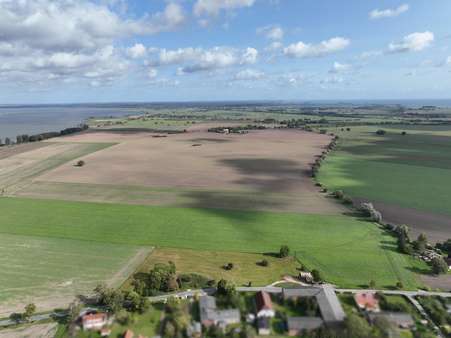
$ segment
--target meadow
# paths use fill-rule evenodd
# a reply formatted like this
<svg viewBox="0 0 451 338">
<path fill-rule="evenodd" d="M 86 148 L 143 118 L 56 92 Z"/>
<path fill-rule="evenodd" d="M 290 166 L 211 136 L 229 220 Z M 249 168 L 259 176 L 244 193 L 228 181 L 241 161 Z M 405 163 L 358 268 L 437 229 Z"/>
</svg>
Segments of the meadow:
<svg viewBox="0 0 451 338">
<path fill-rule="evenodd" d="M 0 276 L 0 317 L 7 315 L 14 311 L 21 311 L 27 302 L 34 302 L 38 304 L 39 310 L 64 306 L 77 295 L 90 293 L 97 284 L 103 282 L 115 287 L 121 285 L 143 260 L 150 251 L 137 246 L 84 241 L 49 237 L 16 235 L 0 233 L 0 265 L 2 269 Z"/>
<path fill-rule="evenodd" d="M 318 180 L 332 190 L 341 190 L 358 200 L 369 200 L 375 203 L 387 217 L 389 221 L 411 224 L 416 233 L 424 231 L 434 240 L 443 240 L 451 236 L 451 192 L 448 188 L 451 184 L 451 138 L 442 134 L 447 132 L 446 126 L 429 127 L 421 126 L 397 126 L 396 129 L 387 129 L 387 135 L 376 136 L 374 131 L 385 127 L 355 127 L 349 132 L 333 129 L 329 130 L 337 133 L 341 139 L 338 150 L 329 156 L 320 170 Z M 406 135 L 401 134 L 403 130 L 407 131 Z"/>
<path fill-rule="evenodd" d="M 375 224 L 347 216 L 331 216 L 304 214 L 259 212 L 193 208 L 175 208 L 112 204 L 74 202 L 13 198 L 1 198 L 0 203 L 0 233 L 77 240 L 87 240 L 100 243 L 189 249 L 205 251 L 230 251 L 246 253 L 276 253 L 283 244 L 288 245 L 299 260 L 308 267 L 319 269 L 326 280 L 344 287 L 356 287 L 368 284 L 374 278 L 380 287 L 391 287 L 401 280 L 406 288 L 415 288 L 419 285 L 413 272 L 415 264 L 411 259 L 396 252 L 396 244 L 394 238 L 384 234 Z"/>
</svg>

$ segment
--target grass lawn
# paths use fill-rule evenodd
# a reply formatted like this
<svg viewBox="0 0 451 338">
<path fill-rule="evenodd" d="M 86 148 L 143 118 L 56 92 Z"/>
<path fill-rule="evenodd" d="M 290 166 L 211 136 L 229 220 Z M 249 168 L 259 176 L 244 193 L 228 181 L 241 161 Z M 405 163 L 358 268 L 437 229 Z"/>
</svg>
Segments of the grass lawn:
<svg viewBox="0 0 451 338">
<path fill-rule="evenodd" d="M 41 306 L 49 305 L 46 309 L 56 307 L 66 303 L 79 294 L 91 292 L 98 283 L 111 281 L 113 286 L 119 286 L 128 276 L 130 272 L 127 268 L 123 274 L 119 273 L 137 253 L 140 248 L 136 246 L 84 241 L 69 239 L 65 239 L 16 235 L 1 233 L 0 238 L 0 264 L 2 271 L 0 278 L 0 315 L 8 314 L 16 309 L 22 309 L 26 302 L 35 301 L 38 305 L 38 310 L 42 311 Z M 134 267 L 135 269 L 139 262 Z"/>
<path fill-rule="evenodd" d="M 166 263 L 170 261 L 174 262 L 178 273 L 197 273 L 215 280 L 225 279 L 232 282 L 236 285 L 240 286 L 252 281 L 253 286 L 262 285 L 268 285 L 286 275 L 297 275 L 299 264 L 293 257 L 283 259 L 261 254 L 215 251 L 203 251 L 182 249 L 158 248 L 152 252 L 140 268 L 140 272 L 147 272 L 157 263 Z M 234 265 L 233 270 L 226 270 L 222 267 L 231 261 Z M 258 263 L 265 259 L 270 263 L 266 268 L 258 264 Z"/>
<path fill-rule="evenodd" d="M 327 158 L 318 175 L 318 180 L 332 190 L 341 189 L 353 197 L 369 199 L 373 201 L 385 202 L 407 208 L 412 208 L 423 211 L 447 215 L 451 215 L 451 206 L 448 202 L 451 198 L 451 190 L 447 187 L 451 186 L 451 137 L 428 134 L 409 134 L 402 136 L 398 130 L 389 130 L 386 136 L 376 136 L 374 133 L 379 127 L 355 127 L 349 132 L 337 132 L 341 139 L 339 148 Z"/>
<path fill-rule="evenodd" d="M 125 244 L 189 249 L 207 251 L 230 251 L 248 253 L 276 253 L 282 244 L 287 244 L 306 267 L 319 269 L 326 280 L 344 287 L 357 287 L 368 284 L 371 279 L 375 280 L 379 287 L 390 287 L 400 281 L 408 288 L 415 288 L 419 285 L 414 273 L 411 259 L 396 252 L 395 238 L 386 235 L 374 224 L 346 216 L 331 216 L 285 213 L 278 213 L 205 209 L 153 207 L 147 206 L 74 202 L 13 198 L 0 198 L 0 233 L 61 238 L 115 244 Z"/>
</svg>

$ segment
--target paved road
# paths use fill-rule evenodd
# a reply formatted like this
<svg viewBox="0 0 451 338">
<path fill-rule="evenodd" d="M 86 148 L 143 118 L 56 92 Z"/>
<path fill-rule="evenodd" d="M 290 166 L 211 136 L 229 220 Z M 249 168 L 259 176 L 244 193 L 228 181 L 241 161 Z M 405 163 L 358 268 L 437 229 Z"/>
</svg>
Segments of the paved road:
<svg viewBox="0 0 451 338">
<path fill-rule="evenodd" d="M 406 296 L 411 303 L 413 304 L 423 317 L 424 318 L 432 325 L 437 335 L 442 338 L 445 338 L 445 336 L 442 332 L 441 330 L 434 322 L 427 313 L 419 302 L 412 296 Z"/>
<path fill-rule="evenodd" d="M 0 320 L 0 327 L 4 327 L 13 325 L 17 324 L 28 323 L 36 322 L 49 319 L 52 318 L 59 317 L 63 317 L 67 314 L 60 312 L 51 312 L 53 313 L 38 314 L 31 316 L 31 317 L 29 321 L 20 321 L 18 322 L 10 319 L 6 319 Z"/>
<path fill-rule="evenodd" d="M 433 292 L 420 290 L 416 291 L 391 290 L 381 290 L 359 289 L 345 289 L 335 288 L 336 292 L 342 293 L 346 293 L 369 292 L 379 292 L 383 294 L 392 295 L 402 295 L 407 297 L 424 296 L 438 296 L 446 298 L 451 298 L 451 292 Z"/>
</svg>

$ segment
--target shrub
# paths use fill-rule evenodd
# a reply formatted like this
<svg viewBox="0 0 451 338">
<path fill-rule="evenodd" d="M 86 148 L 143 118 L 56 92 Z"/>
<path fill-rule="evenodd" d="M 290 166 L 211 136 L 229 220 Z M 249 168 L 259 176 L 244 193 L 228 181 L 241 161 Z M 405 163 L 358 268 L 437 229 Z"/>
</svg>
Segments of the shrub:
<svg viewBox="0 0 451 338">
<path fill-rule="evenodd" d="M 290 250 L 288 246 L 286 245 L 282 245 L 279 251 L 279 257 L 282 258 L 288 257 L 288 256 L 290 252 Z"/>
<path fill-rule="evenodd" d="M 343 203 L 348 205 L 352 205 L 353 203 L 353 201 L 351 197 L 347 196 L 346 195 L 343 199 Z"/>
<path fill-rule="evenodd" d="M 371 203 L 362 203 L 360 207 L 360 211 L 362 212 L 374 222 L 381 223 L 382 221 L 382 214 L 374 208 L 373 204 Z"/>
<path fill-rule="evenodd" d="M 266 267 L 270 265 L 269 264 L 268 260 L 264 259 L 260 262 L 260 266 Z"/>
<path fill-rule="evenodd" d="M 345 195 L 344 194 L 342 190 L 336 190 L 338 191 L 334 191 L 333 195 L 336 199 L 340 199 L 340 200 L 344 198 Z"/>
<path fill-rule="evenodd" d="M 320 282 L 322 281 L 322 277 L 319 271 L 315 269 L 314 268 L 311 272 L 313 278 L 315 282 Z"/>
<path fill-rule="evenodd" d="M 438 275 L 441 274 L 445 274 L 447 273 L 449 268 L 447 263 L 446 262 L 443 258 L 444 257 L 436 257 L 431 260 L 432 271 L 433 273 Z"/>
<path fill-rule="evenodd" d="M 86 163 L 82 160 L 79 160 L 76 164 L 75 166 L 79 167 L 83 167 L 85 164 Z"/>
<path fill-rule="evenodd" d="M 376 131 L 376 134 L 379 135 L 385 135 L 386 133 L 386 131 L 382 129 L 380 129 Z"/>
<path fill-rule="evenodd" d="M 234 264 L 230 262 L 231 263 L 229 263 L 226 265 L 224 267 L 225 270 L 232 270 L 234 266 Z"/>
</svg>

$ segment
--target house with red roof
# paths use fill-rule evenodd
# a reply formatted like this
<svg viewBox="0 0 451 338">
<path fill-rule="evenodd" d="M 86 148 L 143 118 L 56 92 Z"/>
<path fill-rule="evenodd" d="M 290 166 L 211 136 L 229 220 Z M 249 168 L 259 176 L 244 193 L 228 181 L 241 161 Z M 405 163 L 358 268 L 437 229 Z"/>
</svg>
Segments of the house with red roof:
<svg viewBox="0 0 451 338">
<path fill-rule="evenodd" d="M 379 300 L 375 292 L 359 292 L 354 295 L 354 299 L 358 307 L 362 310 L 368 312 L 380 312 Z"/>
</svg>

